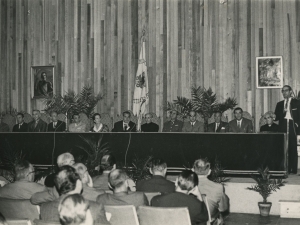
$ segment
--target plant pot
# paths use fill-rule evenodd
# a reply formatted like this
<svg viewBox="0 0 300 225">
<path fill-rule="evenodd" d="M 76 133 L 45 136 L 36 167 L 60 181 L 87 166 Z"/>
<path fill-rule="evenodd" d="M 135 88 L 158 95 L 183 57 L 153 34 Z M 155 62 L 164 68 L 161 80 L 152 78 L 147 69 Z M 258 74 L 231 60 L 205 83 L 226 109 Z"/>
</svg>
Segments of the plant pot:
<svg viewBox="0 0 300 225">
<path fill-rule="evenodd" d="M 258 204 L 260 211 L 260 215 L 263 216 L 269 216 L 270 211 L 272 204 L 271 202 L 265 202 L 267 203 L 261 202 L 258 203 Z"/>
</svg>

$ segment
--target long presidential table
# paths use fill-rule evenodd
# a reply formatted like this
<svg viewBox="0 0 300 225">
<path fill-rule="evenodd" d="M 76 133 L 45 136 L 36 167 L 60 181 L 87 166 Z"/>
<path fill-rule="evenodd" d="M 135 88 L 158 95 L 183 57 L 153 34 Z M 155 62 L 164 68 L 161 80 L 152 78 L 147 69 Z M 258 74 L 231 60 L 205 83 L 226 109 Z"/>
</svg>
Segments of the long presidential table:
<svg viewBox="0 0 300 225">
<path fill-rule="evenodd" d="M 20 150 L 31 163 L 43 165 L 51 165 L 53 155 L 54 163 L 58 155 L 64 152 L 70 152 L 76 156 L 86 157 L 86 153 L 81 148 L 88 148 L 88 144 L 84 141 L 82 137 L 89 140 L 94 144 L 101 138 L 101 145 L 108 145 L 118 161 L 124 165 L 126 157 L 127 164 L 130 164 L 135 157 L 142 158 L 149 156 L 161 157 L 165 159 L 169 167 L 192 167 L 194 160 L 200 157 L 206 158 L 213 163 L 217 159 L 224 170 L 235 172 L 248 172 L 255 171 L 260 167 L 268 166 L 271 171 L 278 172 L 286 172 L 286 157 L 285 134 L 281 133 L 256 134 L 210 133 L 105 133 L 25 133 L 0 133 L 0 149 L 1 153 L 0 158 L 7 151 Z"/>
</svg>

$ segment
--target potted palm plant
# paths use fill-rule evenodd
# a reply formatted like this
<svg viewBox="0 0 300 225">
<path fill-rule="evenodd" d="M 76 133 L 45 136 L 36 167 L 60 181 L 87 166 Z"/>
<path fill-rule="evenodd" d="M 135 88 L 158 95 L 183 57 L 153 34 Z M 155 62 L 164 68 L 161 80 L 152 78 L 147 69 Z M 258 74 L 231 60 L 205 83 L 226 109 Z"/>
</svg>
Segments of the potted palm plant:
<svg viewBox="0 0 300 225">
<path fill-rule="evenodd" d="M 271 192 L 275 192 L 280 189 L 280 187 L 284 186 L 285 182 L 280 179 L 272 179 L 270 178 L 271 174 L 269 173 L 269 169 L 267 166 L 265 169 L 260 168 L 258 171 L 259 175 L 253 176 L 252 177 L 256 182 L 256 184 L 249 187 L 246 189 L 251 190 L 257 192 L 262 196 L 263 200 L 263 202 L 258 202 L 258 204 L 260 211 L 260 215 L 263 216 L 269 216 L 270 211 L 272 204 L 271 202 L 267 202 L 267 198 L 273 193 Z"/>
</svg>

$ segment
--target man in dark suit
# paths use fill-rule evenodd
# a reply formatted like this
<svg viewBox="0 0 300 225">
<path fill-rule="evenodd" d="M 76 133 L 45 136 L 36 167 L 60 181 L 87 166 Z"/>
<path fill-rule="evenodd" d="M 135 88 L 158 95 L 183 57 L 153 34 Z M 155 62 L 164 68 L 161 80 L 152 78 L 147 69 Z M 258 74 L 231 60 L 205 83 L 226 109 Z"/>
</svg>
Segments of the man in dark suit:
<svg viewBox="0 0 300 225">
<path fill-rule="evenodd" d="M 124 113 L 123 111 L 123 120 L 115 123 L 114 125 L 114 129 L 113 127 L 112 132 L 136 132 L 137 126 L 136 128 L 136 124 L 131 121 L 130 122 L 131 117 L 131 113 L 129 111 L 125 111 Z"/>
<path fill-rule="evenodd" d="M 274 113 L 269 112 L 264 115 L 264 119 L 265 119 L 267 123 L 264 125 L 260 127 L 260 132 L 279 132 L 279 126 L 273 122 L 276 116 Z"/>
<path fill-rule="evenodd" d="M 47 130 L 47 123 L 40 119 L 40 111 L 38 110 L 33 110 L 33 118 L 34 120 L 28 124 L 28 132 L 46 132 Z"/>
<path fill-rule="evenodd" d="M 42 204 L 40 210 L 40 215 L 42 220 L 57 222 L 60 222 L 58 208 L 59 204 L 67 195 L 74 194 L 80 194 L 82 190 L 82 183 L 80 180 L 79 176 L 76 172 L 75 169 L 70 166 L 63 166 L 57 174 L 55 178 L 55 186 L 57 190 L 60 197 L 53 201 Z M 88 201 L 90 206 L 91 213 L 94 221 L 101 223 L 108 224 L 107 220 L 106 220 L 104 208 L 102 204 L 98 204 L 92 201 Z"/>
<path fill-rule="evenodd" d="M 288 171 L 289 173 L 296 174 L 297 172 L 298 163 L 297 144 L 297 137 L 300 133 L 300 103 L 298 100 L 291 97 L 293 92 L 291 86 L 285 85 L 282 89 L 282 93 L 284 100 L 277 103 L 275 110 L 275 114 L 276 116 L 275 121 L 279 121 L 279 131 L 281 132 L 288 133 Z M 289 125 L 289 129 L 287 131 L 287 125 Z"/>
<path fill-rule="evenodd" d="M 140 206 L 145 206 L 149 205 L 148 200 L 144 193 L 140 192 L 129 192 L 128 189 L 129 185 L 128 184 L 128 177 L 125 171 L 118 169 L 116 169 L 109 173 L 109 184 L 110 186 L 113 190 L 113 194 L 108 193 L 100 195 L 97 198 L 97 202 L 102 204 L 105 205 L 134 205 L 136 208 Z"/>
<path fill-rule="evenodd" d="M 51 118 L 52 122 L 48 124 L 48 128 L 47 131 L 50 132 L 64 132 L 66 129 L 66 123 L 62 121 L 58 120 L 56 111 L 51 113 Z"/>
<path fill-rule="evenodd" d="M 172 110 L 170 115 L 171 119 L 170 121 L 165 122 L 163 128 L 162 132 L 180 132 L 182 131 L 183 123 L 182 121 L 177 120 L 177 118 L 178 112 L 176 110 Z"/>
<path fill-rule="evenodd" d="M 204 132 L 204 125 L 203 123 L 196 120 L 196 112 L 194 111 L 190 111 L 189 116 L 189 120 L 190 120 L 189 122 L 185 122 L 182 129 L 182 132 Z"/>
<path fill-rule="evenodd" d="M 234 109 L 234 115 L 235 119 L 229 122 L 229 132 L 238 133 L 253 133 L 253 126 L 252 121 L 245 118 L 243 118 L 243 112 L 242 108 L 238 107 Z"/>
<path fill-rule="evenodd" d="M 159 130 L 159 126 L 155 123 L 152 122 L 152 119 L 153 117 L 151 113 L 148 113 L 145 115 L 146 123 L 141 126 L 141 131 L 144 132 L 158 132 Z"/>
<path fill-rule="evenodd" d="M 10 131 L 9 127 L 10 126 L 2 121 L 3 119 L 2 115 L 0 115 L 0 132 L 9 132 Z"/>
<path fill-rule="evenodd" d="M 175 184 L 172 182 L 166 179 L 167 166 L 166 162 L 163 159 L 155 158 L 151 161 L 150 173 L 153 175 L 150 179 L 146 180 L 142 180 L 137 182 L 137 188 L 136 186 L 137 191 L 146 192 L 153 192 L 170 193 L 175 191 Z"/>
<path fill-rule="evenodd" d="M 179 174 L 177 187 L 176 188 L 176 192 L 171 193 L 159 196 L 152 197 L 151 205 L 155 207 L 187 207 L 189 212 L 192 225 L 205 224 L 208 220 L 208 212 L 206 207 L 203 201 L 198 200 L 196 196 L 187 194 L 198 185 L 198 179 L 197 175 L 193 172 L 189 170 L 185 170 Z"/>
<path fill-rule="evenodd" d="M 28 130 L 28 124 L 24 122 L 24 114 L 22 113 L 18 113 L 17 116 L 17 120 L 18 122 L 15 126 L 14 124 L 13 131 L 14 132 L 27 132 Z"/>
<path fill-rule="evenodd" d="M 229 130 L 229 128 L 228 123 L 221 121 L 222 114 L 221 112 L 217 112 L 214 114 L 214 118 L 215 122 L 208 125 L 208 129 L 207 132 L 228 132 Z"/>
</svg>

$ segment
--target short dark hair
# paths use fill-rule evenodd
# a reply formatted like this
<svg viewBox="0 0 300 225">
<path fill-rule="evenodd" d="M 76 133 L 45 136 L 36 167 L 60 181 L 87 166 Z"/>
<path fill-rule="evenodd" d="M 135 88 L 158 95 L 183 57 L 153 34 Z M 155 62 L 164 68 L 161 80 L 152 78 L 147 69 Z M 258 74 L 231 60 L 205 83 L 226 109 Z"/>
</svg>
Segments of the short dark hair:
<svg viewBox="0 0 300 225">
<path fill-rule="evenodd" d="M 129 111 L 124 111 L 122 115 L 123 115 L 123 118 L 125 114 L 128 114 L 130 118 L 131 116 L 131 112 Z"/>
<path fill-rule="evenodd" d="M 152 171 L 158 171 L 162 172 L 166 167 L 167 169 L 167 164 L 163 159 L 159 158 L 153 158 L 150 163 L 150 168 L 151 166 Z"/>
<path fill-rule="evenodd" d="M 33 108 L 32 112 L 36 112 L 40 113 L 40 110 L 34 109 Z"/>
<path fill-rule="evenodd" d="M 18 114 L 17 112 L 17 117 L 19 115 L 23 117 L 21 118 L 24 118 L 24 114 L 20 112 Z"/>
<path fill-rule="evenodd" d="M 234 113 L 238 110 L 240 110 L 243 114 L 243 109 L 240 107 L 238 107 L 234 109 Z"/>
<path fill-rule="evenodd" d="M 56 175 L 54 180 L 55 186 L 60 196 L 74 190 L 75 189 L 77 180 L 80 179 L 79 175 L 77 174 L 75 169 L 72 167 L 67 165 L 60 167 L 60 170 Z"/>
<path fill-rule="evenodd" d="M 292 91 L 292 90 L 291 86 L 287 85 L 285 85 L 281 88 L 284 89 L 282 88 L 286 87 L 290 90 L 288 91 Z"/>
<path fill-rule="evenodd" d="M 101 119 L 101 115 L 99 113 L 95 113 L 92 117 L 93 121 L 94 121 L 96 116 L 99 116 Z"/>
<path fill-rule="evenodd" d="M 15 176 L 15 180 L 20 180 L 26 178 L 28 176 L 30 167 L 33 166 L 26 160 L 22 160 L 17 163 L 16 164 L 14 168 Z"/>
<path fill-rule="evenodd" d="M 179 178 L 178 181 L 178 185 L 181 189 L 182 190 L 188 190 L 190 189 L 190 185 L 188 184 L 192 184 L 193 186 L 193 187 L 198 185 L 198 177 L 196 173 L 191 170 L 183 170 L 179 175 L 179 177 L 183 178 L 184 182 L 181 182 Z"/>
<path fill-rule="evenodd" d="M 125 182 L 128 178 L 128 177 L 125 171 L 120 169 L 115 169 L 117 170 L 114 170 L 110 172 L 108 178 L 109 176 L 109 182 L 111 186 L 113 189 L 121 187 Z"/>
</svg>

